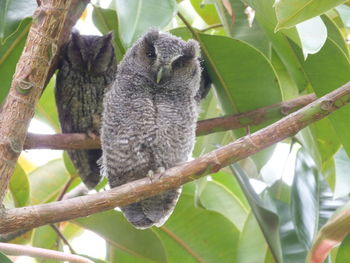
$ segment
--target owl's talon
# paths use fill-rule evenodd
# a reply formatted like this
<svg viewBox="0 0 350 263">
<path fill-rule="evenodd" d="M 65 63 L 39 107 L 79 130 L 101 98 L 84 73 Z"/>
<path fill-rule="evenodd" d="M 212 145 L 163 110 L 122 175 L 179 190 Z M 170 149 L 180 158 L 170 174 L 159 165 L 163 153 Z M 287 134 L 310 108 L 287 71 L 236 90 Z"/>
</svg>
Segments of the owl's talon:
<svg viewBox="0 0 350 263">
<path fill-rule="evenodd" d="M 86 134 L 87 134 L 88 137 L 94 140 L 98 139 L 98 135 L 91 130 L 88 130 Z"/>
<path fill-rule="evenodd" d="M 149 170 L 147 174 L 147 176 L 150 180 L 152 184 L 153 183 L 154 173 L 152 170 Z"/>
<path fill-rule="evenodd" d="M 165 169 L 166 170 L 164 167 L 161 167 L 157 168 L 156 172 L 158 176 L 157 179 L 161 179 L 165 173 Z"/>
</svg>

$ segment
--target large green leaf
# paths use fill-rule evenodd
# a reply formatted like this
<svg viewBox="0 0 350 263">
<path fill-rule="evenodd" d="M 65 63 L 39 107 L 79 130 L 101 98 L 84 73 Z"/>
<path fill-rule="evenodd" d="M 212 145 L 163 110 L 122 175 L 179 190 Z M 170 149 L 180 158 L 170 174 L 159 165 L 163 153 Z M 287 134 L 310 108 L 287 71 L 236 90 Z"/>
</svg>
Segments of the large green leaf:
<svg viewBox="0 0 350 263">
<path fill-rule="evenodd" d="M 155 233 L 151 230 L 136 230 L 131 224 L 127 222 L 122 213 L 111 210 L 106 212 L 95 214 L 88 217 L 74 220 L 73 223 L 90 230 L 101 236 L 112 246 L 143 260 L 155 262 L 167 262 L 165 251 L 161 242 Z"/>
<path fill-rule="evenodd" d="M 321 49 L 325 42 L 327 38 L 327 29 L 325 25 L 320 17 L 315 17 L 296 25 L 297 32 L 303 52 L 305 58 L 310 54 L 315 54 Z"/>
<path fill-rule="evenodd" d="M 272 45 L 278 56 L 284 65 L 288 73 L 293 80 L 296 84 L 299 90 L 303 90 L 307 87 L 308 81 L 305 74 L 302 69 L 301 65 L 296 55 L 288 38 L 293 36 L 295 37 L 291 38 L 298 43 L 295 29 L 293 29 L 287 32 L 275 32 L 275 29 L 277 22 L 275 11 L 273 8 L 274 0 L 266 0 L 262 1 L 258 0 L 241 0 L 246 4 L 252 7 L 255 11 L 255 19 L 261 28 L 265 33 Z M 288 33 L 288 36 L 284 33 Z"/>
<path fill-rule="evenodd" d="M 20 0 L 2 0 L 0 3 L 0 43 L 3 44 L 10 35 L 15 33 L 18 29 L 25 18 L 31 17 L 34 11 L 37 6 L 37 4 L 35 0 L 24 1 Z"/>
<path fill-rule="evenodd" d="M 236 176 L 233 176 L 231 171 L 229 169 L 228 171 L 220 170 L 220 171 L 216 173 L 211 175 L 212 179 L 217 182 L 223 185 L 232 192 L 235 196 L 239 198 L 240 202 L 243 204 L 246 209 L 249 209 L 250 207 L 248 202 L 243 191 L 242 190 L 239 183 L 235 177 Z"/>
<path fill-rule="evenodd" d="M 121 61 L 125 52 L 125 50 L 120 40 L 119 36 L 118 19 L 116 11 L 113 9 L 104 9 L 100 7 L 96 6 L 95 5 L 92 14 L 92 19 L 95 25 L 99 30 L 102 34 L 106 34 L 112 31 L 114 35 L 113 41 L 115 45 L 115 53 L 117 60 L 117 61 Z"/>
<path fill-rule="evenodd" d="M 17 31 L 10 37 L 9 37 L 5 43 L 0 43 L 0 73 L 1 71 L 0 78 L 0 104 L 4 100 L 11 86 L 12 79 L 14 74 L 17 62 L 22 52 L 31 23 L 31 18 L 26 18 L 28 19 L 24 19 Z"/>
<path fill-rule="evenodd" d="M 16 206 L 17 207 L 21 207 L 27 205 L 29 199 L 30 191 L 30 187 L 28 177 L 26 173 L 21 166 L 17 163 L 15 170 L 12 177 L 11 178 L 9 186 L 9 189 L 11 193 Z"/>
<path fill-rule="evenodd" d="M 350 232 L 350 202 L 349 202 L 336 212 L 329 220 L 320 230 L 307 257 L 307 262 L 314 263 L 314 262 L 321 263 L 327 256 L 330 252 L 332 248 L 340 244 L 344 239 Z"/>
<path fill-rule="evenodd" d="M 335 263 L 340 263 L 347 262 L 349 260 L 350 256 L 350 235 L 348 235 L 343 241 L 338 250 Z"/>
<path fill-rule="evenodd" d="M 347 56 L 332 40 L 328 39 L 324 47 L 317 54 L 311 55 L 309 57 L 304 64 L 304 68 L 312 85 L 312 88 L 318 97 L 322 96 L 330 92 L 344 84 L 350 80 L 350 64 Z M 343 145 L 349 156 L 350 154 L 350 133 L 346 132 L 350 129 L 350 122 L 346 121 L 350 115 L 350 107 L 347 106 L 340 109 L 328 117 L 336 133 L 339 140 Z"/>
<path fill-rule="evenodd" d="M 332 40 L 344 53 L 349 59 L 349 51 L 344 37 L 342 33 L 342 29 L 329 17 L 326 15 L 322 15 L 321 17 L 327 28 L 327 30 L 328 38 Z"/>
<path fill-rule="evenodd" d="M 221 23 L 218 15 L 213 4 L 205 4 L 201 3 L 204 1 L 200 0 L 190 0 L 191 3 L 193 7 L 196 11 L 201 17 L 208 25 L 217 24 Z"/>
<path fill-rule="evenodd" d="M 59 248 L 59 242 L 57 234 L 53 229 L 51 226 L 47 225 L 34 229 L 32 236 L 32 240 L 31 245 L 34 247 L 38 247 L 46 249 L 54 250 L 58 250 Z M 43 259 L 36 259 L 37 263 L 58 263 L 58 261 L 57 260 Z"/>
<path fill-rule="evenodd" d="M 230 166 L 240 184 L 243 191 L 251 207 L 253 213 L 259 225 L 267 243 L 273 255 L 276 262 L 282 262 L 282 254 L 281 243 L 279 235 L 279 220 L 278 215 L 274 212 L 272 207 L 268 203 L 264 201 L 257 195 L 255 191 L 250 184 L 249 179 L 237 163 Z"/>
<path fill-rule="evenodd" d="M 107 254 L 108 263 L 118 263 L 123 262 L 142 263 L 151 263 L 155 261 L 153 261 L 147 260 L 136 256 L 136 255 L 131 254 L 121 249 L 113 247 L 112 245 L 107 244 L 108 253 Z"/>
<path fill-rule="evenodd" d="M 337 208 L 344 204 L 345 200 L 334 200 L 331 192 L 322 175 L 320 174 L 313 161 L 310 157 L 307 152 L 302 149 L 297 154 L 295 173 L 292 190 L 291 215 L 293 219 L 294 230 L 297 238 L 284 243 L 288 247 L 284 247 L 283 251 L 288 251 L 288 248 L 293 252 L 293 247 L 300 249 L 294 251 L 295 255 L 288 253 L 287 258 L 290 260 L 296 256 L 301 257 L 300 260 L 303 261 L 306 255 L 309 250 L 318 230 L 331 216 Z M 291 228 L 288 235 L 293 236 L 293 229 Z"/>
<path fill-rule="evenodd" d="M 247 218 L 247 211 L 244 206 L 238 198 L 228 189 L 223 185 L 217 182 L 209 181 L 205 186 L 200 193 L 199 197 L 200 201 L 205 208 L 209 210 L 215 211 L 223 215 L 228 219 L 241 231 L 244 225 Z"/>
<path fill-rule="evenodd" d="M 209 35 L 203 34 L 199 34 L 199 39 L 209 72 L 217 90 L 224 109 L 227 114 L 234 113 L 243 112 L 275 103 L 281 101 L 281 93 L 279 87 L 278 81 L 271 65 L 267 59 L 257 50 L 244 42 L 226 37 Z"/>
<path fill-rule="evenodd" d="M 320 193 L 318 173 L 317 169 L 313 167 L 311 158 L 305 154 L 302 150 L 299 150 L 297 155 L 295 173 L 292 187 L 291 210 L 294 224 L 296 227 L 296 232 L 301 243 L 307 248 L 309 248 L 318 228 L 319 206 L 320 201 L 319 199 Z"/>
<path fill-rule="evenodd" d="M 336 183 L 335 187 L 334 198 L 337 198 L 345 196 L 349 194 L 350 190 L 350 182 L 349 178 L 350 164 L 350 159 L 342 147 L 339 151 L 335 156 L 336 179 Z"/>
<path fill-rule="evenodd" d="M 31 187 L 31 203 L 34 204 L 44 203 L 49 201 L 56 197 L 60 193 L 67 182 L 69 181 L 70 177 L 66 169 L 62 159 L 58 159 L 49 162 L 46 164 L 38 168 L 29 174 L 29 178 Z"/>
<path fill-rule="evenodd" d="M 276 2 L 275 6 L 278 22 L 276 29 L 277 30 L 284 28 L 288 28 L 294 26 L 299 23 L 306 20 L 321 14 L 336 6 L 341 4 L 345 2 L 344 0 L 321 0 L 323 1 L 315 0 L 281 0 Z"/>
<path fill-rule="evenodd" d="M 264 262 L 268 248 L 266 242 L 257 222 L 253 214 L 254 213 L 249 213 L 245 224 L 240 237 L 237 256 L 237 260 L 234 262 L 245 263 L 260 262 Z"/>
<path fill-rule="evenodd" d="M 271 50 L 271 45 L 268 39 L 265 34 L 261 29 L 259 25 L 255 20 L 250 24 L 248 17 L 245 11 L 247 6 L 241 1 L 230 0 L 229 2 L 231 6 L 230 10 L 233 14 L 234 20 L 228 10 L 227 1 L 225 6 L 223 1 L 216 1 L 215 5 L 220 15 L 220 18 L 225 29 L 228 35 L 229 35 L 236 39 L 242 40 L 250 44 L 259 50 L 269 58 Z"/>
<path fill-rule="evenodd" d="M 217 213 L 194 207 L 194 197 L 188 194 L 182 194 L 174 212 L 165 225 L 160 228 L 153 229 L 161 239 L 167 251 L 169 262 L 213 262 L 232 263 L 235 259 L 237 251 L 239 232 L 231 222 L 223 216 Z"/>
<path fill-rule="evenodd" d="M 120 28 L 120 36 L 123 43 L 124 47 L 129 47 L 146 31 L 151 27 L 157 27 L 162 28 L 166 26 L 171 20 L 176 13 L 176 0 L 165 0 L 161 1 L 153 0 L 116 0 L 116 8 L 118 16 Z"/>
<path fill-rule="evenodd" d="M 5 263 L 15 263 L 11 260 L 6 256 L 2 253 L 0 251 L 0 262 Z"/>
</svg>

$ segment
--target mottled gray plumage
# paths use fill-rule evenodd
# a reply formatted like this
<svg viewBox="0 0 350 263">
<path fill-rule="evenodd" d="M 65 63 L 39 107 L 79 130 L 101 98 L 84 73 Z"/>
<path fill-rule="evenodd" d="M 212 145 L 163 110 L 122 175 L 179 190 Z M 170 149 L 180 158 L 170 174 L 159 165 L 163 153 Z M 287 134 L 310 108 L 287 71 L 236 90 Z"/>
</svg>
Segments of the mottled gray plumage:
<svg viewBox="0 0 350 263">
<path fill-rule="evenodd" d="M 111 33 L 105 36 L 87 36 L 81 35 L 77 32 L 73 32 L 70 40 L 63 50 L 59 65 L 59 72 L 57 76 L 55 91 L 55 95 L 61 128 L 63 133 L 86 133 L 90 134 L 94 133 L 99 134 L 101 126 L 101 118 L 103 106 L 103 98 L 105 92 L 115 78 L 116 70 L 116 64 L 113 47 L 111 41 L 112 37 Z M 96 162 L 102 156 L 102 150 L 70 150 L 68 153 L 84 183 L 90 188 L 95 187 L 100 180 L 100 169 Z"/>
<path fill-rule="evenodd" d="M 185 42 L 178 38 L 166 33 L 161 33 L 156 30 L 152 30 L 147 33 L 129 49 L 123 60 L 118 66 L 117 78 L 112 87 L 107 93 L 105 98 L 101 137 L 103 154 L 102 160 L 103 174 L 107 176 L 111 187 L 115 187 L 177 165 L 188 160 L 194 146 L 196 120 L 198 103 L 195 98 L 199 89 L 201 70 L 198 58 L 199 52 L 199 47 L 196 41 L 192 40 Z M 169 216 L 174 208 L 180 193 L 180 188 L 120 208 L 128 220 L 137 228 L 145 229 L 154 225 L 161 226 Z"/>
</svg>

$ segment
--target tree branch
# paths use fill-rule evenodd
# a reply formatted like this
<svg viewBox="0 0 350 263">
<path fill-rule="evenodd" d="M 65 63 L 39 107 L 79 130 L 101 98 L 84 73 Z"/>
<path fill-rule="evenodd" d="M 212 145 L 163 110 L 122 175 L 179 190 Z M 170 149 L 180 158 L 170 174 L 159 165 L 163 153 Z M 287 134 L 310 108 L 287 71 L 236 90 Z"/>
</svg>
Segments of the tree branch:
<svg viewBox="0 0 350 263">
<path fill-rule="evenodd" d="M 334 111 L 350 102 L 350 82 L 345 85 L 320 98 L 299 110 L 276 122 L 271 125 L 252 134 L 241 138 L 225 146 L 204 155 L 203 156 L 179 166 L 169 169 L 159 178 L 150 181 L 148 177 L 125 184 L 107 191 L 53 203 L 43 204 L 27 207 L 10 209 L 1 211 L 0 233 L 6 233 L 22 229 L 28 229 L 51 223 L 69 220 L 90 215 L 99 212 L 111 209 L 118 206 L 123 206 L 177 187 L 187 182 L 191 181 L 208 174 L 216 172 L 222 168 L 249 156 L 296 133 L 308 125 L 327 116 Z"/>
<path fill-rule="evenodd" d="M 61 47 L 68 39 L 72 27 L 80 16 L 88 1 L 86 0 L 44 0 L 38 1 L 40 5 L 33 15 L 33 20 L 30 31 L 28 35 L 26 45 L 17 65 L 9 93 L 0 114 L 0 204 L 1 204 L 19 155 L 21 153 L 29 123 L 34 114 L 34 110 L 37 102 L 46 84 L 50 78 L 56 67 L 59 51 Z"/>
<path fill-rule="evenodd" d="M 62 261 L 66 261 L 74 263 L 94 263 L 94 262 L 84 257 L 76 255 L 69 254 L 53 250 L 45 249 L 36 247 L 32 247 L 24 245 L 11 244 L 7 243 L 0 243 L 0 251 L 6 254 L 11 255 L 26 255 L 32 257 L 36 257 L 40 258 L 58 260 Z"/>
<path fill-rule="evenodd" d="M 248 126 L 257 125 L 269 120 L 281 118 L 310 103 L 316 99 L 315 94 L 309 94 L 284 102 L 282 102 L 264 107 L 244 113 L 216 118 L 200 121 L 197 124 L 196 136 L 201 136 L 217 132 L 230 130 L 247 127 Z M 64 150 L 73 149 L 95 149 L 100 148 L 100 141 L 98 137 L 94 138 L 89 137 L 87 134 L 58 134 L 50 135 L 32 134 L 28 133 L 24 146 L 24 149 L 60 149 Z"/>
</svg>

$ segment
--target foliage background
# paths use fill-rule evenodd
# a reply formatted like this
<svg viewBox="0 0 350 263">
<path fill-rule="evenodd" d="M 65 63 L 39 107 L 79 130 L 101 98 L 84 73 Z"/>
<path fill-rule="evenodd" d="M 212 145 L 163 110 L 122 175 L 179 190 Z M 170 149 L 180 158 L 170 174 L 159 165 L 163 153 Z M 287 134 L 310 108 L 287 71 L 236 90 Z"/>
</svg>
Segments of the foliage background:
<svg viewBox="0 0 350 263">
<path fill-rule="evenodd" d="M 87 229 L 93 231 L 106 240 L 107 255 L 98 262 L 266 262 L 303 262 L 320 228 L 332 215 L 335 210 L 347 202 L 350 189 L 349 171 L 350 165 L 350 107 L 346 106 L 325 119 L 311 125 L 279 145 L 272 147 L 207 177 L 185 185 L 179 202 L 173 214 L 163 227 L 140 231 L 131 227 L 117 209 L 68 222 L 61 223 L 56 226 L 68 241 Z M 121 60 L 126 49 L 144 32 L 150 27 L 155 26 L 186 39 L 195 38 L 201 45 L 203 58 L 214 85 L 207 99 L 202 102 L 200 119 L 244 112 L 314 92 L 320 97 L 350 80 L 349 50 L 347 37 L 350 24 L 350 7 L 340 0 L 316 1 L 288 0 L 186 0 L 182 1 L 168 0 L 113 0 L 107 8 L 96 1 L 90 8 L 93 23 L 102 34 L 113 31 L 117 60 Z M 67 155 L 36 167 L 24 155 L 20 159 L 11 182 L 5 205 L 9 207 L 18 207 L 55 201 L 78 185 L 80 181 Z M 31 21 L 31 16 L 36 6 L 36 1 L 0 0 L 0 103 L 4 100 L 10 86 L 15 67 L 24 45 Z M 43 226 L 18 237 L 11 242 L 28 243 L 33 246 L 61 250 L 65 245 L 51 226 Z M 56 132 L 60 132 L 53 94 L 54 76 L 42 96 L 37 107 L 35 118 L 46 123 Z M 246 134 L 246 130 L 242 129 L 197 137 L 194 156 L 199 156 Z M 350 238 L 346 238 L 338 248 L 333 250 L 327 262 L 346 262 Z M 250 125 L 250 133 L 260 129 L 283 117 L 278 111 L 267 116 L 265 122 L 258 126 Z M 100 191 L 106 186 L 104 180 L 95 190 Z M 177 16 L 177 11 L 182 14 L 187 24 Z M 54 262 L 50 260 L 36 260 L 40 262 Z"/>
</svg>

